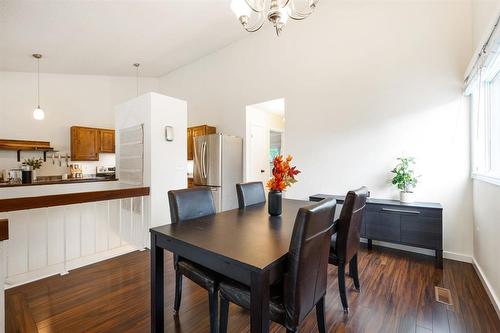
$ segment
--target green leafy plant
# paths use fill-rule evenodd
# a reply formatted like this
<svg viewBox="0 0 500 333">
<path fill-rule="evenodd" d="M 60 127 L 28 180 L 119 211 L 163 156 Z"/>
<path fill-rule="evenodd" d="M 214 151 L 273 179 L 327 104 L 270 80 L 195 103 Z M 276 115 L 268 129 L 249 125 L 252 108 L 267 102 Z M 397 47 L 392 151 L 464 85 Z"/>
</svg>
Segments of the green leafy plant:
<svg viewBox="0 0 500 333">
<path fill-rule="evenodd" d="M 396 159 L 400 162 L 396 166 L 391 172 L 395 174 L 392 180 L 392 184 L 396 186 L 400 191 L 407 192 L 411 192 L 411 190 L 415 188 L 418 182 L 418 177 L 414 173 L 413 166 L 415 163 L 415 159 L 412 157 L 400 157 Z"/>
<path fill-rule="evenodd" d="M 30 158 L 24 160 L 22 164 L 23 165 L 31 166 L 33 170 L 36 170 L 41 168 L 43 161 L 43 159 L 41 158 L 37 159 L 33 157 L 33 158 L 30 159 Z"/>
</svg>

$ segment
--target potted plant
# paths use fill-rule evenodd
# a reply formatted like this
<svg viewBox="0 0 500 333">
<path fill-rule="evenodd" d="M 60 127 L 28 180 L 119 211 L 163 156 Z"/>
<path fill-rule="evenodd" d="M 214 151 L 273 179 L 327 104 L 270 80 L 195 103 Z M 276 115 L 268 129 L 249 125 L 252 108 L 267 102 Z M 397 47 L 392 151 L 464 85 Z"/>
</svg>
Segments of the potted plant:
<svg viewBox="0 0 500 333">
<path fill-rule="evenodd" d="M 271 216 L 279 216 L 282 212 L 282 193 L 285 189 L 298 181 L 294 177 L 300 173 L 295 166 L 291 167 L 289 163 L 293 160 L 290 154 L 285 160 L 282 155 L 277 155 L 273 160 L 272 178 L 267 183 L 267 188 L 269 189 L 268 198 L 268 211 Z"/>
<path fill-rule="evenodd" d="M 400 157 L 396 159 L 399 161 L 399 162 L 393 170 L 391 171 L 394 175 L 392 182 L 400 191 L 400 201 L 404 203 L 410 203 L 414 201 L 413 194 L 413 189 L 415 188 L 418 181 L 417 176 L 415 176 L 413 168 L 412 168 L 415 163 L 415 159 L 412 157 Z"/>
<path fill-rule="evenodd" d="M 30 158 L 24 160 L 22 164 L 23 166 L 27 166 L 31 167 L 32 173 L 32 181 L 35 181 L 36 179 L 36 170 L 41 168 L 43 161 L 43 159 L 41 158 L 37 159 L 33 157 L 33 158 L 30 159 Z"/>
</svg>

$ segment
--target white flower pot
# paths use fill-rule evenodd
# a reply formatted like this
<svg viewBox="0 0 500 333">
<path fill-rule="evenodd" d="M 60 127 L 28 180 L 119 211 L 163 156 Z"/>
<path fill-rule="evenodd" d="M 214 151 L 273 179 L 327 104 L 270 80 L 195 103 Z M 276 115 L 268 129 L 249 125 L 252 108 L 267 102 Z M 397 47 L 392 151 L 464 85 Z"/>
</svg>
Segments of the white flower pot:
<svg viewBox="0 0 500 333">
<path fill-rule="evenodd" d="M 403 203 L 413 203 L 414 201 L 414 193 L 412 192 L 407 192 L 401 191 L 400 194 L 400 201 Z"/>
</svg>

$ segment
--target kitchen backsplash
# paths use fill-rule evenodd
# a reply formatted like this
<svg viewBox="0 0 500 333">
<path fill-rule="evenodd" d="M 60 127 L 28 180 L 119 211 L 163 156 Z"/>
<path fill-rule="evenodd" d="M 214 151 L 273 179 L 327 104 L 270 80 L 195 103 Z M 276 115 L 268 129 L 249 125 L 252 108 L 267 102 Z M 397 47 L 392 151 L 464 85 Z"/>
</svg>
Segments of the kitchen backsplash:
<svg viewBox="0 0 500 333">
<path fill-rule="evenodd" d="M 10 169 L 19 167 L 24 159 L 35 157 L 35 158 L 39 158 L 43 157 L 43 153 L 39 152 L 21 152 L 21 162 L 17 162 L 16 151 L 0 151 L 0 170 L 6 169 Z M 37 175 L 44 176 L 48 176 L 61 175 L 69 172 L 69 168 L 66 165 L 64 157 L 65 153 L 61 151 L 61 166 L 59 166 L 59 162 L 57 158 L 54 159 L 54 164 L 51 158 L 52 153 L 48 152 L 47 155 L 47 161 L 43 163 L 41 168 L 37 171 Z M 96 166 L 115 166 L 115 154 L 111 154 L 101 153 L 99 161 L 87 161 L 83 162 L 79 161 L 72 162 L 69 159 L 69 164 L 73 163 L 77 163 L 81 165 L 83 174 L 87 175 L 96 173 Z M 55 156 L 57 156 L 56 152 Z"/>
</svg>

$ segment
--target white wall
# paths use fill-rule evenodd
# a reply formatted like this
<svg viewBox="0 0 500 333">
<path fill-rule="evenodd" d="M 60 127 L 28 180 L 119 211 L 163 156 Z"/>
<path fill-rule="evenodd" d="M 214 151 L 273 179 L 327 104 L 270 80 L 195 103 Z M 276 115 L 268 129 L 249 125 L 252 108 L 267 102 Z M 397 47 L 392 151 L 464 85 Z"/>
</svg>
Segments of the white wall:
<svg viewBox="0 0 500 333">
<path fill-rule="evenodd" d="M 480 273 L 485 283 L 490 290 L 490 295 L 496 305 L 497 312 L 500 316 L 500 267 L 498 264 L 498 253 L 500 253 L 500 246 L 498 240 L 498 235 L 500 235 L 500 208 L 498 204 L 500 197 L 500 186 L 489 184 L 475 179 L 473 187 L 474 217 L 474 254 L 475 264 L 479 269 Z M 474 44 L 475 49 L 478 51 L 487 38 L 500 12 L 500 0 L 472 0 L 473 10 Z"/>
<path fill-rule="evenodd" d="M 314 15 L 302 22 L 290 22 L 279 39 L 269 27 L 200 60 L 173 72 L 161 79 L 159 88 L 165 93 L 188 100 L 189 123 L 214 123 L 222 132 L 245 136 L 245 106 L 251 104 L 282 97 L 286 98 L 286 152 L 293 154 L 297 166 L 302 172 L 297 183 L 289 191 L 289 197 L 305 198 L 314 193 L 344 193 L 349 189 L 364 185 L 369 187 L 374 197 L 397 198 L 397 191 L 387 183 L 396 157 L 404 153 L 416 156 L 422 177 L 416 193 L 419 200 L 442 202 L 444 209 L 444 254 L 472 255 L 472 200 L 469 176 L 469 156 L 468 115 L 462 95 L 463 74 L 471 53 L 470 1 L 408 1 L 400 2 L 366 1 L 344 2 L 322 1 Z"/>
<path fill-rule="evenodd" d="M 63 153 L 70 153 L 70 126 L 79 125 L 93 127 L 114 128 L 114 106 L 124 101 L 136 96 L 136 77 L 120 77 L 54 74 L 42 73 L 40 78 L 41 88 L 41 105 L 45 112 L 46 118 L 42 121 L 33 120 L 32 112 L 36 104 L 36 74 L 19 72 L 0 72 L 0 139 L 17 139 L 50 141 L 52 146 Z M 15 167 L 19 165 L 16 159 L 16 153 L 12 151 L 0 151 L 0 169 L 6 169 Z M 84 173 L 95 173 L 95 165 L 114 165 L 114 154 L 101 154 L 101 161 L 85 163 Z M 69 172 L 65 167 L 59 168 L 58 164 L 54 165 L 49 160 L 37 174 L 42 175 L 55 175 Z M 140 91 L 157 91 L 159 79 L 154 78 L 140 78 Z M 21 160 L 32 156 L 41 157 L 42 153 L 30 152 L 22 152 Z"/>
<path fill-rule="evenodd" d="M 144 124 L 144 185 L 150 187 L 150 194 L 146 200 L 146 215 L 150 220 L 150 228 L 170 223 L 170 214 L 167 194 L 169 190 L 187 188 L 187 179 L 186 175 L 187 165 L 187 106 L 185 101 L 155 93 L 147 93 L 116 106 L 116 127 L 120 136 L 120 129 Z M 165 126 L 172 126 L 174 131 L 174 140 L 168 143 L 165 138 Z M 117 154 L 120 161 L 120 147 L 118 147 Z M 118 173 L 120 173 L 120 163 L 118 163 Z"/>
</svg>

